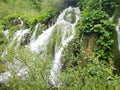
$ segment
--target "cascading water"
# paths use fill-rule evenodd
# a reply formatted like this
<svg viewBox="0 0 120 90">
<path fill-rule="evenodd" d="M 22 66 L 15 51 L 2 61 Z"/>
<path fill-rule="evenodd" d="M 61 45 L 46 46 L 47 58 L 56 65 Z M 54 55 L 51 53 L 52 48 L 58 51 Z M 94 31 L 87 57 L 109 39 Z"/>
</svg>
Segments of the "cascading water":
<svg viewBox="0 0 120 90">
<path fill-rule="evenodd" d="M 15 48 L 19 48 L 21 44 L 21 41 L 23 40 L 21 40 L 23 36 L 24 38 L 25 34 L 29 34 L 29 30 L 31 29 L 26 29 L 24 30 L 17 30 L 17 31 L 14 36 L 11 43 L 10 43 L 9 47 L 12 47 L 10 46 L 14 45 L 15 41 L 17 41 L 17 43 L 15 47 Z"/>
<path fill-rule="evenodd" d="M 36 33 L 38 29 L 39 25 L 39 22 L 35 27 L 35 29 L 30 39 L 30 41 L 31 43 L 35 41 Z"/>
<path fill-rule="evenodd" d="M 118 25 L 116 26 L 116 30 L 118 34 L 118 48 L 120 52 L 120 17 L 118 20 Z"/>
<path fill-rule="evenodd" d="M 8 40 L 9 38 L 9 30 L 7 30 L 3 32 L 4 34 L 7 38 Z"/>
<path fill-rule="evenodd" d="M 50 70 L 49 79 L 49 81 L 50 85 L 57 86 L 61 85 L 60 84 L 59 75 L 62 65 L 61 64 L 60 58 L 61 60 L 62 54 L 64 49 L 74 37 L 75 31 L 75 27 L 79 18 L 78 14 L 80 13 L 79 8 L 74 8 L 70 7 L 66 9 L 58 16 L 58 17 L 55 24 L 48 28 L 49 29 L 44 30 L 42 34 L 37 37 L 39 38 L 36 38 L 37 31 L 40 25 L 41 24 L 37 24 L 35 27 L 35 29 L 32 35 L 29 39 L 30 40 L 28 44 L 27 42 L 27 47 L 33 52 L 39 53 L 42 59 L 44 60 L 46 55 L 46 52 L 48 52 L 49 42 L 50 44 L 52 40 L 55 42 L 52 42 L 52 47 L 50 47 L 53 51 L 51 55 L 53 55 L 51 59 L 53 58 L 53 64 Z M 30 29 L 21 30 L 23 29 L 19 30 L 18 29 L 16 33 L 15 33 L 11 43 L 10 43 L 9 47 L 15 45 L 15 48 L 19 48 L 20 47 L 22 42 L 23 42 L 25 38 L 22 40 L 23 37 L 27 34 L 29 34 Z M 21 70 L 23 71 L 25 70 Z M 25 72 L 21 72 L 23 73 Z M 9 78 L 9 75 L 8 76 Z"/>
<path fill-rule="evenodd" d="M 59 17 L 57 19 L 56 23 L 52 26 L 46 30 L 33 42 L 31 42 L 29 48 L 33 51 L 44 55 L 41 55 L 43 59 L 44 57 L 45 56 L 43 52 L 47 52 L 47 46 L 51 38 L 53 38 L 52 36 L 52 32 L 53 34 L 56 29 L 57 31 L 55 39 L 56 37 L 57 39 L 57 36 L 61 35 L 59 39 L 60 39 L 60 43 L 59 44 L 55 43 L 55 52 L 53 58 L 54 56 L 53 65 L 50 71 L 49 81 L 51 85 L 55 85 L 54 86 L 59 84 L 59 80 L 58 78 L 60 71 L 60 70 L 62 66 L 61 67 L 61 62 L 60 60 L 62 56 L 62 53 L 64 49 L 68 44 L 74 37 L 75 31 L 75 26 L 78 20 L 79 20 L 79 15 L 78 17 L 79 12 L 80 12 L 78 8 L 74 8 L 70 7 L 66 9 L 59 15 Z M 69 20 L 70 19 L 72 20 Z"/>
<path fill-rule="evenodd" d="M 76 13 L 76 21 L 72 24 L 68 22 L 67 23 L 64 19 L 65 12 L 68 11 L 66 10 L 71 11 L 73 8 L 70 7 L 71 8 L 66 9 L 63 14 L 62 16 L 61 14 L 62 18 L 61 16 L 59 20 L 58 18 L 58 22 L 61 18 L 62 21 L 63 19 L 62 24 L 59 25 L 63 25 L 64 24 L 65 25 L 64 28 L 61 29 L 62 33 L 63 32 L 62 36 L 62 40 L 61 41 L 62 45 L 60 46 L 58 50 L 56 50 L 54 59 L 52 69 L 51 70 L 49 80 L 50 78 L 50 82 L 53 86 L 58 85 L 58 87 L 60 83 L 58 79 L 58 78 L 60 71 L 60 70 L 62 66 L 61 65 L 61 61 L 60 61 L 62 54 L 62 53 L 64 49 L 68 44 L 74 37 L 75 27 L 76 24 L 79 19 L 79 17 L 77 15 L 79 12 L 77 8 L 74 8 L 74 12 L 75 11 L 76 11 L 75 15 Z M 68 17 L 73 18 L 69 16 L 72 16 L 70 15 L 72 14 L 68 14 Z M 66 36 L 68 33 L 69 35 L 66 37 Z"/>
</svg>

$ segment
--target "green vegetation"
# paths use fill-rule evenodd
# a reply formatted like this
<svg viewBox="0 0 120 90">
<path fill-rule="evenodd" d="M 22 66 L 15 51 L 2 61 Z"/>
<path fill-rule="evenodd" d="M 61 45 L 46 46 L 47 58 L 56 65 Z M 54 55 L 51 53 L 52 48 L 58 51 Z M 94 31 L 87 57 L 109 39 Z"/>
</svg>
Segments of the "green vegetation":
<svg viewBox="0 0 120 90">
<path fill-rule="evenodd" d="M 95 53 L 100 59 L 101 60 L 111 60 L 112 58 L 112 47 L 114 40 L 113 42 L 112 35 L 114 33 L 112 33 L 115 29 L 115 25 L 110 22 L 109 19 L 108 15 L 104 12 L 100 10 L 94 10 L 92 11 L 84 11 L 81 16 L 82 16 L 82 18 L 79 23 L 81 25 L 78 25 L 77 29 L 79 30 L 80 34 L 87 36 L 86 35 L 94 34 L 92 33 L 96 34 L 96 40 L 98 40 L 94 43 L 96 44 L 94 51 L 97 53 Z M 82 35 L 77 35 L 80 36 Z"/>
<path fill-rule="evenodd" d="M 85 8 L 89 9 L 88 8 L 91 10 L 95 10 L 98 9 L 99 10 L 100 9 L 106 12 L 111 16 L 112 16 L 115 11 L 118 10 L 119 4 L 120 6 L 119 0 L 79 0 L 78 5 L 81 9 L 87 9 Z"/>
<path fill-rule="evenodd" d="M 16 76 L 16 72 L 14 72 L 14 67 L 11 71 L 13 75 L 10 79 L 5 82 L 10 83 L 6 85 L 0 85 L 0 90 L 120 90 L 120 53 L 118 50 L 118 46 L 117 35 L 115 29 L 116 18 L 119 17 L 119 9 L 120 4 L 119 0 L 62 0 L 27 0 L 23 1 L 19 0 L 1 0 L 0 3 L 1 7 L 0 8 L 0 56 L 3 52 L 7 48 L 9 53 L 4 57 L 0 57 L 0 73 L 4 72 L 7 68 L 6 66 L 6 62 L 11 62 L 14 66 L 14 59 L 22 61 L 25 66 L 29 68 L 28 72 L 29 76 L 25 78 Z M 16 30 L 28 28 L 31 27 L 30 36 L 35 31 L 34 26 L 38 23 L 45 24 L 39 27 L 36 37 L 41 34 L 42 30 L 47 28 L 47 26 L 51 19 L 59 14 L 59 12 L 67 6 L 72 5 L 71 3 L 77 4 L 82 10 L 80 16 L 81 18 L 76 27 L 76 32 L 75 37 L 63 51 L 64 55 L 62 56 L 62 60 L 63 66 L 59 78 L 61 83 L 61 87 L 49 87 L 49 76 L 52 61 L 54 57 L 55 49 L 55 45 L 61 46 L 61 42 L 62 32 L 59 28 L 55 27 L 55 29 L 51 36 L 50 40 L 48 43 L 46 52 L 42 52 L 38 54 L 32 52 L 27 49 L 28 48 L 22 47 L 19 49 L 14 49 L 14 47 L 9 48 L 6 47 L 9 42 L 3 33 L 3 31 L 9 29 L 10 37 L 11 38 Z M 66 12 L 64 19 L 73 23 L 75 18 L 73 10 L 70 12 Z M 15 23 L 20 16 L 24 23 L 23 27 L 21 27 Z M 114 22 L 109 22 L 109 18 L 115 14 Z M 69 19 L 66 15 L 72 12 L 73 19 Z M 44 61 L 41 59 L 40 54 L 45 53 Z M 68 33 L 65 37 L 67 37 Z M 21 79 L 24 78 L 25 80 Z M 62 4 L 65 3 L 65 5 Z"/>
<path fill-rule="evenodd" d="M 2 53 L 5 49 L 6 45 L 7 45 L 8 41 L 6 37 L 3 32 L 4 31 L 0 31 L 0 55 L 2 55 Z"/>
<path fill-rule="evenodd" d="M 87 61 L 87 65 L 83 68 L 82 64 L 84 63 L 81 61 L 81 57 L 80 55 L 76 57 L 75 57 L 72 52 L 71 54 L 69 49 L 70 47 L 73 48 L 73 46 L 69 46 L 68 50 L 67 48 L 66 50 L 65 59 L 64 63 L 66 63 L 65 69 L 64 69 L 62 73 L 61 71 L 60 78 L 63 84 L 63 86 L 61 90 L 97 90 L 95 89 L 102 90 L 119 90 L 120 86 L 120 77 L 116 75 L 113 75 L 112 70 L 113 72 L 114 67 L 111 65 L 105 62 L 102 62 L 100 61 L 96 58 L 95 58 L 94 54 L 90 56 L 88 60 Z"/>
<path fill-rule="evenodd" d="M 14 76 L 9 79 L 10 80 L 5 81 L 10 84 L 8 86 L 4 86 L 0 87 L 0 89 L 5 90 L 12 90 L 10 89 L 15 90 L 47 90 L 48 86 L 47 83 L 48 85 L 48 80 L 49 70 L 51 66 L 51 62 L 50 58 L 46 58 L 43 62 L 38 54 L 32 53 L 27 49 L 26 48 L 22 48 L 19 50 L 15 50 L 12 48 L 10 48 L 8 52 L 11 53 L 6 56 L 7 57 L 2 58 L 2 60 L 6 60 L 9 61 L 9 62 L 14 64 L 13 60 L 14 61 L 16 59 L 22 61 L 26 67 L 30 68 L 29 69 L 28 74 L 29 72 L 29 77 L 25 76 L 21 77 L 19 77 L 15 75 L 17 73 L 14 71 L 14 67 L 10 69 L 12 70 L 11 71 L 13 75 Z"/>
<path fill-rule="evenodd" d="M 116 73 L 116 67 L 115 69 L 113 63 L 115 64 L 119 72 L 119 65 L 118 65 L 119 57 L 118 55 L 120 55 L 118 49 L 113 48 L 115 44 L 117 48 L 118 47 L 116 39 L 117 38 L 115 30 L 115 25 L 111 22 L 109 20 L 112 11 L 113 14 L 117 9 L 118 11 L 118 2 L 116 1 L 102 0 L 79 0 L 78 4 L 83 11 L 80 13 L 81 18 L 76 27 L 76 34 L 75 38 L 68 46 L 64 51 L 64 56 L 62 59 L 63 64 L 63 69 L 61 73 L 61 77 L 60 78 L 63 83 L 63 85 L 62 89 L 69 90 L 97 90 L 95 89 L 102 90 L 119 90 L 120 88 L 120 81 L 119 83 L 120 78 L 119 75 L 112 73 L 115 71 Z M 109 5 L 109 8 L 105 6 L 105 5 Z M 107 9 L 111 8 L 111 10 L 110 11 Z M 115 63 L 116 61 L 117 63 L 116 65 Z"/>
<path fill-rule="evenodd" d="M 9 0 L 4 1 L 4 0 L 0 2 L 1 5 L 0 10 L 1 10 L 0 13 L 0 27 L 3 27 L 4 30 L 9 29 L 12 27 L 12 31 L 13 29 L 12 25 L 13 26 L 15 25 L 14 21 L 18 19 L 18 17 L 22 17 L 21 18 L 24 22 L 24 28 L 27 28 L 33 26 L 37 23 L 39 23 L 37 22 L 43 23 L 47 25 L 50 20 L 51 19 L 61 11 L 64 7 L 62 3 L 63 3 L 63 0 L 58 0 L 56 1 L 52 0 L 53 1 L 45 0 L 35 0 L 37 1 L 31 0 L 24 1 L 16 0 L 14 3 L 14 0 L 9 1 Z M 57 7 L 56 5 L 57 3 Z M 54 8 L 55 7 L 57 8 Z"/>
</svg>

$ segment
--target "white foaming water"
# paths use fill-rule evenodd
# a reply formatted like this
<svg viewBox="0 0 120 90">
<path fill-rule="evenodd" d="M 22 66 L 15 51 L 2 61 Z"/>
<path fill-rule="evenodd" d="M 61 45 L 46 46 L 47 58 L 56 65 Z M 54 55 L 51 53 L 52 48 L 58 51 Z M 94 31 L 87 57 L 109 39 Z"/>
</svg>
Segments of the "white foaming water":
<svg viewBox="0 0 120 90">
<path fill-rule="evenodd" d="M 67 22 L 64 20 L 64 16 L 67 10 L 69 10 L 74 9 L 74 10 L 76 14 L 79 14 L 79 8 L 74 8 L 70 7 L 66 9 L 62 12 L 64 13 L 61 13 L 57 19 L 57 22 L 52 26 L 46 30 L 40 35 L 39 36 L 35 41 L 31 42 L 29 48 L 30 46 L 31 51 L 39 53 L 40 52 L 44 50 L 46 50 L 46 46 L 50 38 L 50 34 L 51 36 L 53 29 L 54 31 L 55 26 L 58 25 L 62 22 Z M 77 22 L 79 18 L 80 17 L 76 16 L 76 21 L 73 25 L 76 25 L 76 22 Z M 35 33 L 34 31 L 33 36 L 35 36 L 34 32 L 35 34 L 37 29 L 36 30 L 35 28 Z M 37 28 L 37 25 L 36 26 Z"/>
<path fill-rule="evenodd" d="M 54 56 L 53 63 L 52 67 L 50 71 L 49 80 L 50 84 L 54 86 L 59 86 L 60 84 L 60 82 L 58 78 L 59 76 L 60 71 L 62 66 L 61 64 L 61 60 L 60 60 L 62 56 L 63 51 L 64 49 L 74 37 L 75 31 L 75 24 L 76 26 L 78 19 L 79 21 L 79 17 L 78 15 L 80 11 L 79 12 L 79 8 L 74 8 L 70 7 L 66 9 L 59 15 L 55 24 L 47 29 L 40 35 L 39 35 L 37 39 L 34 37 L 36 37 L 36 33 L 39 27 L 39 25 L 38 23 L 35 27 L 35 30 L 32 35 L 30 39 L 30 42 L 28 46 L 29 47 L 31 51 L 38 53 L 39 53 L 44 56 L 45 53 L 43 52 L 47 52 L 47 46 L 51 38 L 54 39 L 57 37 L 52 38 L 52 32 L 53 34 L 56 29 L 57 31 L 56 36 L 62 35 L 60 37 L 60 41 L 61 39 L 59 46 L 57 43 L 56 45 L 57 41 L 56 40 L 54 51 L 55 51 Z M 21 43 L 21 38 L 24 37 L 25 34 L 30 32 L 28 31 L 31 29 L 27 29 L 23 30 L 17 30 L 17 31 L 14 36 L 11 43 L 10 43 L 9 47 L 13 46 L 15 43 L 16 41 L 17 43 L 15 47 L 17 48 L 20 47 Z M 64 17 L 66 14 L 67 16 L 66 17 L 68 19 L 68 18 L 72 18 L 72 14 L 73 15 L 71 11 L 75 11 L 74 12 L 74 14 L 75 14 L 73 18 L 75 20 L 70 19 L 70 21 L 64 19 L 65 17 Z M 66 12 L 66 11 L 70 11 L 68 14 L 68 16 Z M 24 68 L 23 70 L 20 72 L 24 72 Z M 22 75 L 18 73 L 18 76 Z M 72 24 L 71 22 L 72 20 Z M 44 57 L 43 58 L 44 60 Z"/>
<path fill-rule="evenodd" d="M 6 39 L 9 39 L 9 30 L 5 30 L 7 31 L 4 31 L 4 35 L 8 38 Z"/>
<path fill-rule="evenodd" d="M 1 73 L 0 76 L 0 83 L 4 83 L 3 81 L 4 79 L 4 81 L 9 79 L 11 77 L 11 73 L 12 72 L 8 71 L 4 73 Z"/>
<path fill-rule="evenodd" d="M 8 67 L 8 71 L 5 72 L 0 74 L 0 83 L 5 83 L 5 81 L 9 79 L 14 75 L 12 73 L 13 69 L 17 76 L 19 76 L 22 80 L 26 80 L 26 79 L 28 76 L 28 68 L 20 61 L 15 59 L 14 62 L 15 63 L 10 63 L 8 62 L 6 63 Z"/>
<path fill-rule="evenodd" d="M 30 39 L 30 42 L 34 42 L 35 41 L 36 33 L 38 29 L 40 24 L 38 23 L 35 27 L 35 29 Z"/>
<path fill-rule="evenodd" d="M 27 32 L 28 34 L 30 29 L 26 29 L 24 30 L 17 30 L 17 31 L 14 36 L 11 43 L 10 43 L 9 47 L 12 47 L 10 46 L 14 45 L 15 41 L 17 41 L 17 46 L 16 44 L 15 48 L 19 48 L 20 47 L 21 39 Z"/>
<path fill-rule="evenodd" d="M 47 50 L 46 49 L 46 45 L 48 42 L 50 36 L 53 29 L 53 26 L 51 27 L 42 33 L 38 38 L 39 39 L 35 39 L 37 40 L 31 42 L 30 45 L 31 52 L 32 51 L 38 53 L 41 51 Z"/>
<path fill-rule="evenodd" d="M 76 26 L 78 19 L 79 21 L 78 13 L 80 12 L 78 8 L 73 8 L 69 7 L 69 8 L 64 10 L 62 14 L 60 15 L 58 20 L 57 21 L 58 23 L 61 19 L 62 20 L 62 24 L 60 24 L 60 27 L 64 27 L 62 28 L 61 29 L 62 33 L 63 31 L 62 38 L 62 42 L 61 40 L 62 46 L 61 45 L 60 49 L 56 50 L 54 59 L 52 68 L 50 72 L 50 77 L 49 75 L 50 83 L 54 86 L 59 86 L 60 84 L 60 82 L 58 78 L 62 65 L 61 67 L 61 61 L 60 60 L 62 56 L 62 53 L 64 49 L 68 44 L 74 37 L 75 31 L 75 24 Z M 72 10 L 70 9 L 74 9 L 74 11 L 76 15 L 76 19 L 75 23 L 71 24 L 72 23 L 68 23 L 63 19 L 66 11 L 68 10 Z M 67 37 L 66 34 L 70 33 L 68 32 L 71 32 Z M 64 23 L 65 26 L 63 26 Z"/>
<path fill-rule="evenodd" d="M 61 65 L 61 61 L 60 61 L 62 54 L 62 53 L 64 49 L 68 44 L 74 37 L 72 34 L 69 38 L 66 38 L 68 39 L 62 42 L 63 46 L 55 53 L 55 58 L 54 59 L 52 68 L 50 72 L 50 77 L 49 75 L 50 82 L 53 86 L 61 84 L 60 83 L 58 79 L 58 76 L 60 72 L 62 66 Z"/>
<path fill-rule="evenodd" d="M 43 32 L 37 39 L 32 41 L 29 46 L 30 50 L 37 53 L 44 54 L 43 52 L 46 52 L 47 46 L 47 45 L 49 41 L 52 37 L 51 36 L 54 31 L 54 30 L 58 30 L 62 35 L 61 38 L 61 42 L 59 43 L 62 43 L 58 46 L 59 45 L 55 45 L 55 53 L 53 63 L 53 65 L 50 71 L 49 81 L 51 85 L 52 84 L 54 86 L 59 84 L 59 80 L 58 78 L 61 68 L 61 62 L 60 60 L 62 56 L 62 53 L 64 49 L 68 44 L 74 37 L 75 31 L 75 24 L 76 26 L 78 19 L 79 21 L 79 17 L 78 15 L 80 11 L 79 12 L 79 8 L 74 8 L 70 7 L 66 9 L 59 15 L 55 24 Z M 70 11 L 73 10 L 75 14 L 75 22 L 73 23 L 67 22 L 69 21 L 64 20 L 64 16 L 66 15 L 66 11 Z M 66 16 L 68 17 L 73 16 L 69 13 L 70 14 Z M 36 33 L 36 28 L 35 31 L 33 34 Z M 57 35 L 60 33 L 56 33 Z"/>
<path fill-rule="evenodd" d="M 112 23 L 114 19 L 114 16 L 113 16 L 109 19 Z"/>
<path fill-rule="evenodd" d="M 118 34 L 118 48 L 120 52 L 120 17 L 118 20 L 118 25 L 116 26 L 116 30 Z"/>
</svg>

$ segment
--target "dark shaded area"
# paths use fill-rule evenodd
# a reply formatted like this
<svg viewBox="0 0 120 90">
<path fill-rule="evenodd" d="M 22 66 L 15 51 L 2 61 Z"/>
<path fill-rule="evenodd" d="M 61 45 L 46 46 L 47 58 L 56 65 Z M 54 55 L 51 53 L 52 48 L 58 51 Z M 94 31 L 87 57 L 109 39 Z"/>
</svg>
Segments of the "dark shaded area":
<svg viewBox="0 0 120 90">
<path fill-rule="evenodd" d="M 65 4 L 66 7 L 71 6 L 75 7 L 77 4 L 77 2 L 80 0 L 64 0 Z"/>
</svg>

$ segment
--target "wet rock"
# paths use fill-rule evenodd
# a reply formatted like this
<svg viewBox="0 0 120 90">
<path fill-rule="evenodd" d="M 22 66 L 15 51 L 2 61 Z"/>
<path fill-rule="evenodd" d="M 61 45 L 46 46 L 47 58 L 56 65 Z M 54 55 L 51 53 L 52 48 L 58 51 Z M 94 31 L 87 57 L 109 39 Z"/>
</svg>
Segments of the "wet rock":
<svg viewBox="0 0 120 90">
<path fill-rule="evenodd" d="M 21 18 L 19 17 L 18 19 L 14 20 L 14 25 L 22 26 L 23 24 L 23 22 Z"/>
<path fill-rule="evenodd" d="M 70 9 L 68 10 L 67 10 L 64 16 L 64 18 L 66 21 L 71 23 L 75 23 L 76 19 L 76 18 L 75 14 L 74 9 Z"/>
<path fill-rule="evenodd" d="M 0 74 L 0 84 L 5 84 L 5 81 L 9 79 L 11 76 L 11 72 L 9 71 L 5 72 Z"/>
<path fill-rule="evenodd" d="M 21 39 L 21 45 L 25 45 L 29 43 L 30 41 L 30 37 L 29 33 L 25 33 Z"/>
<path fill-rule="evenodd" d="M 28 76 L 28 68 L 19 60 L 15 59 L 13 63 L 7 63 L 8 67 L 8 71 L 5 72 L 0 74 L 0 84 L 2 85 L 6 84 L 6 80 L 10 80 L 8 79 L 12 78 L 13 74 L 13 71 L 16 75 L 16 76 L 20 77 L 22 80 L 26 80 L 26 79 Z"/>
</svg>

